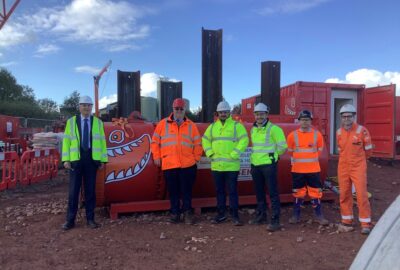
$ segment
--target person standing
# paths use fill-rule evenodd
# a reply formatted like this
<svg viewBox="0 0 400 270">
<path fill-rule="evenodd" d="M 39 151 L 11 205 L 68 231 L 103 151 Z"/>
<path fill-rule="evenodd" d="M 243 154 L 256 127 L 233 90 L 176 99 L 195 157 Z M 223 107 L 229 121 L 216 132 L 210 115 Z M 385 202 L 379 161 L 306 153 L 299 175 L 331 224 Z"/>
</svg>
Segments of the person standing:
<svg viewBox="0 0 400 270">
<path fill-rule="evenodd" d="M 321 202 L 322 194 L 322 186 L 320 176 L 320 171 L 319 156 L 323 149 L 324 141 L 321 133 L 310 126 L 313 118 L 311 111 L 303 110 L 298 114 L 298 119 L 300 123 L 300 128 L 291 132 L 287 137 L 288 151 L 292 156 L 291 159 L 291 169 L 293 182 L 293 191 L 292 193 L 295 199 L 294 204 L 293 214 L 288 223 L 294 224 L 300 222 L 300 210 L 305 198 L 307 194 L 311 199 L 311 203 L 314 210 L 317 222 L 321 225 L 327 225 L 330 223 L 324 217 L 322 213 Z"/>
<path fill-rule="evenodd" d="M 211 159 L 211 170 L 216 185 L 217 201 L 217 214 L 211 222 L 217 224 L 226 221 L 226 193 L 225 188 L 228 184 L 229 192 L 230 209 L 233 225 L 238 226 L 243 225 L 239 217 L 238 209 L 239 205 L 238 200 L 237 182 L 240 168 L 240 156 L 248 146 L 249 140 L 247 132 L 244 126 L 240 123 L 233 120 L 230 115 L 231 108 L 226 101 L 221 101 L 217 106 L 218 119 L 207 128 L 202 139 L 202 143 L 206 156 Z"/>
<path fill-rule="evenodd" d="M 72 117 L 67 121 L 63 140 L 62 151 L 62 160 L 66 169 L 70 170 L 69 192 L 68 201 L 68 207 L 66 221 L 62 226 L 63 231 L 71 229 L 75 226 L 75 219 L 77 213 L 80 189 L 83 181 L 84 189 L 87 226 L 94 229 L 99 227 L 99 224 L 95 222 L 94 215 L 94 211 L 96 203 L 95 189 L 96 183 L 96 173 L 98 169 L 102 169 L 104 165 L 108 160 L 104 129 L 104 125 L 102 121 L 96 117 L 91 115 L 93 103 L 92 99 L 88 96 L 81 96 L 79 102 L 79 108 L 80 114 Z"/>
<path fill-rule="evenodd" d="M 194 219 L 192 205 L 192 190 L 196 178 L 197 170 L 196 162 L 200 160 L 202 154 L 201 137 L 196 124 L 189 119 L 185 117 L 185 103 L 183 99 L 178 98 L 173 101 L 173 111 L 170 116 L 161 120 L 156 127 L 152 139 L 151 148 L 155 165 L 161 167 L 169 194 L 170 204 L 170 223 L 179 223 L 183 212 L 183 219 L 186 224 L 194 224 Z M 180 199 L 182 196 L 182 208 L 180 205 Z"/>
<path fill-rule="evenodd" d="M 269 192 L 272 210 L 271 221 L 266 230 L 273 232 L 280 229 L 280 201 L 278 189 L 277 170 L 277 165 L 280 155 L 284 154 L 287 148 L 287 144 L 283 130 L 279 127 L 271 123 L 268 118 L 269 110 L 268 106 L 262 103 L 258 103 L 254 109 L 255 121 L 251 130 L 251 134 L 252 150 L 250 158 L 251 164 L 251 173 L 254 184 L 257 201 L 257 209 L 255 218 L 249 221 L 250 224 L 261 224 L 267 222 L 267 208 L 265 187 L 265 183 Z"/>
<path fill-rule="evenodd" d="M 338 170 L 338 178 L 340 193 L 340 200 L 341 222 L 340 227 L 341 231 L 349 231 L 353 230 L 352 224 L 353 220 L 353 207 L 352 184 L 354 184 L 359 212 L 359 220 L 361 224 L 361 233 L 366 235 L 370 233 L 371 229 L 371 210 L 367 190 L 367 167 L 366 160 L 371 154 L 373 146 L 371 142 L 371 137 L 367 129 L 355 122 L 356 114 L 356 110 L 354 106 L 350 104 L 346 104 L 340 109 L 341 121 L 341 127 L 336 131 L 336 136 L 339 153 Z"/>
</svg>

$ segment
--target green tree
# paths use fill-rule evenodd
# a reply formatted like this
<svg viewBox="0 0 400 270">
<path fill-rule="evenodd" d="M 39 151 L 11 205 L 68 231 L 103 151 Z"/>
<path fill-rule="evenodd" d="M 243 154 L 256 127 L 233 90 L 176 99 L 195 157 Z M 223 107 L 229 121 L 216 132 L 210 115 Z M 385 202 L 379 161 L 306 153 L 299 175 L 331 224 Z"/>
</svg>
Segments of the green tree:
<svg viewBox="0 0 400 270">
<path fill-rule="evenodd" d="M 45 99 L 39 99 L 38 102 L 39 105 L 42 110 L 46 113 L 58 113 L 59 111 L 58 104 L 54 101 L 48 98 L 43 98 Z"/>
<path fill-rule="evenodd" d="M 63 104 L 60 107 L 60 112 L 61 114 L 67 116 L 65 117 L 70 117 L 74 115 L 79 114 L 79 102 L 80 94 L 76 90 L 69 96 L 64 98 Z"/>
</svg>

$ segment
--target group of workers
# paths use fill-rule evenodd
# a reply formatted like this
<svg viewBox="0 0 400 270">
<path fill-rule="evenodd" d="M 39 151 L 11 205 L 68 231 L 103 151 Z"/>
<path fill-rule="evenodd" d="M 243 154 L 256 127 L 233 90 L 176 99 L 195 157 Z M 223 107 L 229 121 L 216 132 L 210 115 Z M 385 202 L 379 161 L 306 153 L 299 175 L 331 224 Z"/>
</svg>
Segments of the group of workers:
<svg viewBox="0 0 400 270">
<path fill-rule="evenodd" d="M 216 110 L 217 119 L 209 125 L 202 137 L 195 123 L 185 116 L 186 105 L 183 99 L 179 98 L 173 101 L 173 111 L 169 116 L 158 123 L 152 136 L 151 149 L 155 166 L 161 167 L 169 195 L 170 203 L 170 223 L 182 222 L 193 225 L 195 221 L 192 205 L 192 191 L 196 179 L 197 165 L 204 151 L 205 155 L 211 162 L 211 170 L 216 189 L 217 213 L 211 223 L 218 224 L 227 220 L 226 187 L 229 195 L 229 210 L 232 223 L 236 226 L 243 225 L 239 215 L 239 200 L 237 184 L 240 168 L 240 157 L 251 141 L 251 171 L 257 202 L 255 215 L 248 223 L 253 224 L 267 224 L 267 230 L 273 232 L 281 229 L 280 220 L 280 201 L 278 189 L 277 166 L 280 156 L 287 151 L 291 156 L 291 167 L 294 199 L 293 214 L 288 222 L 294 224 L 300 222 L 300 212 L 307 194 L 315 213 L 315 221 L 322 225 L 328 225 L 321 208 L 322 188 L 320 173 L 319 156 L 323 149 L 324 142 L 322 134 L 312 127 L 313 114 L 308 110 L 302 110 L 297 117 L 301 127 L 288 134 L 287 139 L 282 129 L 269 121 L 269 107 L 259 102 L 254 109 L 255 121 L 250 131 L 250 137 L 242 124 L 231 117 L 229 104 L 224 100 L 219 103 Z M 68 120 L 64 137 L 62 159 L 66 168 L 70 170 L 70 177 L 67 219 L 62 228 L 68 230 L 74 227 L 78 204 L 79 191 L 83 177 L 84 181 L 87 225 L 93 229 L 99 226 L 94 220 L 95 193 L 94 191 L 96 170 L 102 167 L 107 161 L 107 153 L 103 123 L 97 118 L 90 115 L 92 103 L 91 97 L 81 97 L 80 102 L 81 115 L 75 116 Z M 353 222 L 353 204 L 352 185 L 355 186 L 362 234 L 369 234 L 371 227 L 371 212 L 367 194 L 366 161 L 372 149 L 371 139 L 367 129 L 355 122 L 356 111 L 353 105 L 347 104 L 340 109 L 342 127 L 336 133 L 339 153 L 338 175 L 340 191 L 341 222 L 338 227 L 343 231 L 351 231 Z M 266 187 L 271 201 L 271 213 L 269 221 L 267 217 Z"/>
</svg>

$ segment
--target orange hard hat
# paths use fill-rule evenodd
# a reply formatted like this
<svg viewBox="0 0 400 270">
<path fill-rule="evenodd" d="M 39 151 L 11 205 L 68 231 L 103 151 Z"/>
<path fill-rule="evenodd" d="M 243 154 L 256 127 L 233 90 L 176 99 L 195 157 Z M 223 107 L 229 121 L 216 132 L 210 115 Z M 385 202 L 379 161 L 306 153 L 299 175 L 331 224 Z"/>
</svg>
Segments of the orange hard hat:
<svg viewBox="0 0 400 270">
<path fill-rule="evenodd" d="M 176 108 L 185 108 L 185 101 L 181 98 L 176 98 L 173 102 L 173 107 Z"/>
</svg>

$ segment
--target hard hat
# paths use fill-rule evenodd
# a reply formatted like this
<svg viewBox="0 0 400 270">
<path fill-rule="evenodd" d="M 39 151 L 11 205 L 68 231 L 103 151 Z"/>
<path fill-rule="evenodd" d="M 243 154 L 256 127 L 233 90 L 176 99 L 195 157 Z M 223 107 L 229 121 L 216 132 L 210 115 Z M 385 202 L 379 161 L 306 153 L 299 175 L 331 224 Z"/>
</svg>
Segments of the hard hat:
<svg viewBox="0 0 400 270">
<path fill-rule="evenodd" d="M 185 108 L 185 101 L 181 98 L 176 98 L 173 102 L 173 108 Z"/>
<path fill-rule="evenodd" d="M 89 104 L 93 105 L 93 101 L 92 100 L 89 96 L 81 96 L 79 100 L 79 104 Z"/>
<path fill-rule="evenodd" d="M 225 101 L 220 101 L 222 102 L 219 102 L 217 106 L 217 110 L 216 110 L 217 112 L 224 111 L 230 111 L 231 109 L 229 103 Z"/>
<path fill-rule="evenodd" d="M 269 107 L 263 103 L 258 103 L 254 108 L 254 112 L 265 112 L 269 113 Z"/>
<path fill-rule="evenodd" d="M 313 118 L 313 117 L 312 113 L 308 110 L 304 110 L 300 111 L 300 112 L 298 116 L 298 120 L 300 120 L 302 118 L 308 118 L 312 120 Z"/>
<path fill-rule="evenodd" d="M 346 104 L 342 106 L 340 110 L 340 114 L 347 112 L 350 113 L 356 113 L 356 111 L 355 107 L 351 104 Z"/>
</svg>

